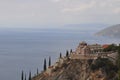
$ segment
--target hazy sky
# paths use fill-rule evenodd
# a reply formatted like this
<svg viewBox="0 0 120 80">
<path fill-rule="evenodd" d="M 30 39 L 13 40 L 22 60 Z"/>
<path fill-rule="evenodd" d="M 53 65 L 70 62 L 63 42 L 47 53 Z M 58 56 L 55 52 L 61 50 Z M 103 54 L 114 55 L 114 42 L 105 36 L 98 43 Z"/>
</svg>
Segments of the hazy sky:
<svg viewBox="0 0 120 80">
<path fill-rule="evenodd" d="M 98 23 L 115 24 L 120 23 L 120 0 L 0 0 L 0 25 L 8 25 L 6 26 L 13 25 L 37 25 L 54 24 L 71 24 L 88 23 Z"/>
</svg>

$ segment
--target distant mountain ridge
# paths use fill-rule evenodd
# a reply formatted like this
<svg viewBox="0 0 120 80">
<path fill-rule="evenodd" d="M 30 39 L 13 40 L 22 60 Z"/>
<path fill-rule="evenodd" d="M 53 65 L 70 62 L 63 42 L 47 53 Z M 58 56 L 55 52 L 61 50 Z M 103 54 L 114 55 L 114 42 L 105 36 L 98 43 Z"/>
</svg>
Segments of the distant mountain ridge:
<svg viewBox="0 0 120 80">
<path fill-rule="evenodd" d="M 104 36 L 116 38 L 120 38 L 120 24 L 116 24 L 118 25 L 114 25 L 104 29 L 99 32 L 96 33 L 97 36 Z"/>
</svg>

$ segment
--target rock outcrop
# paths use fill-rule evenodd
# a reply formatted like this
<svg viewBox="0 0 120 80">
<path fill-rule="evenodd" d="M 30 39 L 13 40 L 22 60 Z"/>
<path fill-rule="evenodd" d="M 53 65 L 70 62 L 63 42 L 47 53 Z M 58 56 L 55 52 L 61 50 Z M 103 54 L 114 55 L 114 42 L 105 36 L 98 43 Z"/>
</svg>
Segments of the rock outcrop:
<svg viewBox="0 0 120 80">
<path fill-rule="evenodd" d="M 47 70 L 38 75 L 32 78 L 34 79 L 31 80 L 112 80 L 110 79 L 109 79 L 107 73 L 101 68 L 97 68 L 99 69 L 93 70 L 91 69 L 91 65 L 95 63 L 95 61 L 93 60 L 85 60 L 75 59 L 77 60 L 73 59 L 75 60 L 66 59 L 62 64 L 55 67 L 56 68 L 51 68 L 51 73 L 49 74 Z M 115 77 L 115 73 L 112 77 L 113 78 Z"/>
</svg>

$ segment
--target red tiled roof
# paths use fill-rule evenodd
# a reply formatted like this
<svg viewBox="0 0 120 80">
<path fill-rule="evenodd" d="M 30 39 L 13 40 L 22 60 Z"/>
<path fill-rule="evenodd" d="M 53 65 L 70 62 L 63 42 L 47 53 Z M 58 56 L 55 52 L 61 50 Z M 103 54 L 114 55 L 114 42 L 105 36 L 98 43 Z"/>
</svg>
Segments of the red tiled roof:
<svg viewBox="0 0 120 80">
<path fill-rule="evenodd" d="M 102 46 L 104 49 L 109 47 L 111 45 L 105 44 Z"/>
</svg>

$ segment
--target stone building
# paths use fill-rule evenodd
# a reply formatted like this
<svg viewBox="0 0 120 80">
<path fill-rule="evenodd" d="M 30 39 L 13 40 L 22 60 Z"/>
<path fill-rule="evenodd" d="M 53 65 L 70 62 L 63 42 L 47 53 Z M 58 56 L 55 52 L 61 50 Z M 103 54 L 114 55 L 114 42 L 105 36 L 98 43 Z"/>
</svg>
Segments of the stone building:
<svg viewBox="0 0 120 80">
<path fill-rule="evenodd" d="M 91 53 L 95 54 L 96 53 L 100 53 L 104 50 L 103 49 L 102 45 L 98 44 L 93 44 L 91 45 L 87 45 L 90 47 Z"/>
<path fill-rule="evenodd" d="M 86 42 L 83 42 L 79 43 L 79 44 L 75 52 L 77 53 L 75 54 L 87 55 L 91 53 L 90 47 L 88 46 Z"/>
<path fill-rule="evenodd" d="M 102 52 L 103 49 L 101 45 L 97 44 L 88 45 L 86 42 L 83 42 L 79 43 L 78 47 L 76 49 L 75 53 L 77 54 L 86 55 L 98 53 Z"/>
</svg>

